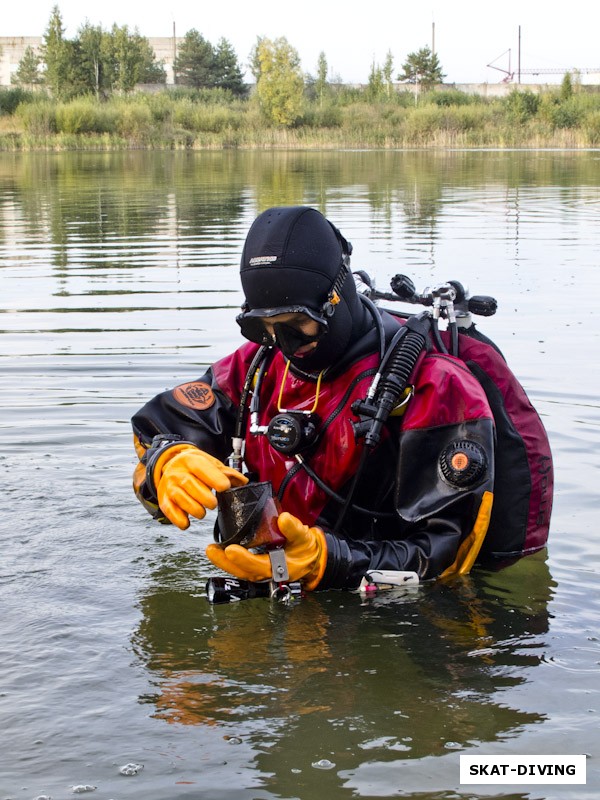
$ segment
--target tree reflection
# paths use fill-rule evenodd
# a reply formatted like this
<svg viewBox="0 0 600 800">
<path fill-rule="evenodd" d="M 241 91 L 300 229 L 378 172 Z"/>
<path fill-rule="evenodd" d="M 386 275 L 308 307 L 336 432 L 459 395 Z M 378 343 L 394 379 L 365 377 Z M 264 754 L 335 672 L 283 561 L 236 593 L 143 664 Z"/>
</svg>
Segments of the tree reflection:
<svg viewBox="0 0 600 800">
<path fill-rule="evenodd" d="M 169 235 L 191 243 L 218 222 L 224 234 L 247 225 L 257 213 L 272 205 L 309 204 L 335 216 L 337 196 L 352 191 L 358 201 L 367 203 L 371 211 L 370 224 L 390 227 L 402 218 L 409 238 L 413 233 L 434 241 L 449 187 L 454 194 L 462 187 L 472 192 L 479 187 L 497 185 L 504 188 L 552 185 L 596 185 L 600 180 L 600 164 L 585 153 L 567 153 L 546 158 L 523 152 L 435 151 L 256 151 L 225 151 L 217 151 L 17 154 L 0 156 L 0 189 L 17 205 L 28 236 L 41 237 L 53 245 L 52 257 L 57 267 L 67 266 L 67 244 L 81 240 L 99 242 Z M 165 218 L 175 223 L 165 226 Z"/>
<path fill-rule="evenodd" d="M 541 714 L 510 706 L 505 690 L 529 680 L 529 671 L 540 663 L 548 629 L 548 605 L 554 585 L 542 554 L 524 559 L 498 573 L 482 571 L 457 581 L 424 585 L 408 594 L 382 594 L 367 600 L 355 593 L 315 593 L 288 607 L 261 598 L 212 608 L 200 592 L 170 585 L 184 569 L 186 584 L 202 582 L 196 567 L 171 558 L 156 569 L 140 603 L 142 619 L 133 639 L 135 651 L 146 667 L 154 689 L 139 700 L 152 706 L 154 716 L 174 725 L 221 726 L 227 736 L 235 734 L 255 747 L 257 765 L 265 773 L 276 774 L 278 791 L 297 767 L 306 768 L 319 759 L 330 759 L 338 771 L 355 769 L 363 760 L 395 761 L 447 755 L 448 748 L 462 750 L 477 742 L 491 742 L 512 737 L 525 726 L 544 721 Z M 317 780 L 313 773 L 302 780 Z"/>
</svg>

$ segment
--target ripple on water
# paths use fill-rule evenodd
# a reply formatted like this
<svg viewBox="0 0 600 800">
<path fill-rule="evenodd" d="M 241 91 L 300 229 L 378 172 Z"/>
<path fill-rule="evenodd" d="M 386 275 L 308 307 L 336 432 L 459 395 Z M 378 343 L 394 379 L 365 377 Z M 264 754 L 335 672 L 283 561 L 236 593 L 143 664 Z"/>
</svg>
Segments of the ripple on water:
<svg viewBox="0 0 600 800">
<path fill-rule="evenodd" d="M 541 659 L 546 663 L 567 671 L 577 673 L 589 673 L 600 672 L 600 648 L 575 646 L 571 648 L 566 648 L 557 650 L 550 655 L 544 654 Z"/>
</svg>

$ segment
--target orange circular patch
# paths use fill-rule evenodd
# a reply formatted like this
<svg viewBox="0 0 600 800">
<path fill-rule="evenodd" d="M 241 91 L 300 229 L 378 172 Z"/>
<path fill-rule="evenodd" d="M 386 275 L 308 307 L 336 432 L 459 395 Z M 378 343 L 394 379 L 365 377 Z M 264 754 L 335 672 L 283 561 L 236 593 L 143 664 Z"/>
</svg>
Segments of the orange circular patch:
<svg viewBox="0 0 600 800">
<path fill-rule="evenodd" d="M 466 469 L 469 463 L 469 459 L 467 455 L 463 452 L 457 452 L 452 456 L 451 461 L 451 467 L 457 471 L 462 471 Z"/>
<path fill-rule="evenodd" d="M 175 388 L 172 393 L 176 401 L 182 405 L 197 410 L 204 410 L 211 407 L 215 401 L 215 397 L 212 389 L 208 384 L 201 382 L 190 382 L 182 385 Z"/>
</svg>

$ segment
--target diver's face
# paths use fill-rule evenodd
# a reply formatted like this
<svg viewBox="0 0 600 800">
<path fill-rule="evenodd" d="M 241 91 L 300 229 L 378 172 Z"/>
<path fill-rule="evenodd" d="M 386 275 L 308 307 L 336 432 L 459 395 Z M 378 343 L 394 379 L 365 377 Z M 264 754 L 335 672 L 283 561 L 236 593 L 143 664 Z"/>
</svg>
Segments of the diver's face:
<svg viewBox="0 0 600 800">
<path fill-rule="evenodd" d="M 268 317 L 260 318 L 265 330 L 272 339 L 281 338 L 281 334 L 287 331 L 292 334 L 291 340 L 294 340 L 293 331 L 299 333 L 298 346 L 293 353 L 285 353 L 294 357 L 303 357 L 317 347 L 318 341 L 323 332 L 318 322 L 304 314 L 290 312 Z M 313 341 L 305 341 L 309 338 Z"/>
</svg>

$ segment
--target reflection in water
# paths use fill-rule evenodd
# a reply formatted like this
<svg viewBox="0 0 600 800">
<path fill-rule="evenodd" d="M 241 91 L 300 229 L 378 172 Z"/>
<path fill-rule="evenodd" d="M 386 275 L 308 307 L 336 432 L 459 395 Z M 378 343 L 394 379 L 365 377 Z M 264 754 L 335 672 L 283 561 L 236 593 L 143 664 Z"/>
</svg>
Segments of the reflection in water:
<svg viewBox="0 0 600 800">
<path fill-rule="evenodd" d="M 277 204 L 312 204 L 336 221 L 355 242 L 355 268 L 387 273 L 425 271 L 416 281 L 429 282 L 438 268 L 437 280 L 478 278 L 473 293 L 494 293 L 496 287 L 478 283 L 483 263 L 496 275 L 500 274 L 475 245 L 476 238 L 512 240 L 514 268 L 529 270 L 531 257 L 521 253 L 520 236 L 535 241 L 542 208 L 560 223 L 574 209 L 583 214 L 579 200 L 588 187 L 600 185 L 600 161 L 585 153 L 535 154 L 524 152 L 270 152 L 128 153 L 6 154 L 0 156 L 0 244 L 15 251 L 12 264 L 22 277 L 28 268 L 47 279 L 46 264 L 53 265 L 51 295 L 61 298 L 54 311 L 79 314 L 90 310 L 150 312 L 145 325 L 152 332 L 157 304 L 171 310 L 237 307 L 238 284 L 235 273 L 244 236 L 256 212 Z M 506 231 L 484 226 L 474 238 L 467 216 L 475 219 L 495 204 L 506 221 Z M 521 234 L 521 204 L 527 192 L 529 227 Z M 565 194 L 558 203 L 543 196 L 544 186 Z M 197 328 L 182 319 L 183 329 Z M 527 270 L 522 279 L 529 291 Z"/>
<path fill-rule="evenodd" d="M 17 215 L 30 235 L 46 234 L 55 246 L 65 245 L 85 235 L 86 241 L 99 242 L 109 237 L 146 236 L 163 226 L 169 194 L 174 200 L 175 230 L 189 237 L 200 235 L 213 221 L 225 226 L 238 223 L 248 198 L 254 199 L 251 215 L 275 204 L 314 204 L 327 215 L 336 204 L 336 187 L 356 186 L 356 197 L 367 201 L 373 210 L 372 221 L 380 224 L 391 223 L 398 203 L 410 228 L 432 231 L 443 208 L 446 190 L 451 185 L 454 197 L 462 189 L 472 192 L 481 187 L 494 185 L 505 188 L 596 186 L 600 183 L 600 162 L 585 153 L 549 154 L 548 158 L 526 152 L 369 152 L 338 153 L 318 152 L 242 152 L 229 151 L 198 153 L 128 153 L 5 155 L 0 159 L 0 184 L 3 188 L 2 203 L 19 208 Z M 56 247 L 56 257 L 60 263 L 60 247 Z"/>
<path fill-rule="evenodd" d="M 444 755 L 451 749 L 462 749 L 478 741 L 490 742 L 515 736 L 525 726 L 543 721 L 543 715 L 506 706 L 503 691 L 532 679 L 529 671 L 540 663 L 547 643 L 548 607 L 554 585 L 543 554 L 525 559 L 499 572 L 481 572 L 447 584 L 424 585 L 404 594 L 383 594 L 367 600 L 350 593 L 316 593 L 288 607 L 260 599 L 211 608 L 201 593 L 167 585 L 187 570 L 187 580 L 200 585 L 188 563 L 165 562 L 153 572 L 151 584 L 140 599 L 142 619 L 133 641 L 136 653 L 148 669 L 153 690 L 140 700 L 153 706 L 153 715 L 175 725 L 221 726 L 226 736 L 235 736 L 251 745 L 262 774 L 276 773 L 278 790 L 283 790 L 286 776 L 323 758 L 335 763 L 337 771 L 356 768 L 363 760 L 394 761 Z"/>
<path fill-rule="evenodd" d="M 23 222 L 25 236 L 42 239 L 52 244 L 52 263 L 57 272 L 82 258 L 103 268 L 123 266 L 121 245 L 126 242 L 129 249 L 136 240 L 149 240 L 156 237 L 181 238 L 189 244 L 217 224 L 227 229 L 241 214 L 244 177 L 226 157 L 212 160 L 208 165 L 201 160 L 191 160 L 183 154 L 180 159 L 151 157 L 147 154 L 124 153 L 65 158 L 55 155 L 39 155 L 21 160 L 5 181 L 4 202 L 19 210 L 11 212 Z M 113 245 L 101 257 L 89 246 L 94 243 Z M 0 159 L 0 181 L 4 177 Z"/>
<path fill-rule="evenodd" d="M 448 152 L 134 153 L 0 154 L 0 310 L 3 492 L 2 642 L 3 646 L 1 709 L 8 721 L 0 749 L 3 794 L 63 796 L 69 784 L 94 784 L 105 797 L 181 800 L 200 794 L 230 800 L 406 795 L 429 800 L 457 797 L 459 752 L 561 752 L 567 728 L 570 752 L 584 752 L 597 740 L 598 680 L 597 474 L 600 426 L 596 370 L 598 347 L 599 153 Z M 419 587 L 414 595 L 382 595 L 365 602 L 356 594 L 319 593 L 288 609 L 259 600 L 213 609 L 206 604 L 202 586 L 209 568 L 199 555 L 197 534 L 159 533 L 129 492 L 133 456 L 128 419 L 147 397 L 193 376 L 240 343 L 234 316 L 241 300 L 237 267 L 245 232 L 259 210 L 280 203 L 312 203 L 337 222 L 355 246 L 354 268 L 369 270 L 383 290 L 395 272 L 408 273 L 420 288 L 433 281 L 459 279 L 474 293 L 497 295 L 501 311 L 480 327 L 497 342 L 542 414 L 556 455 L 558 488 L 549 548 L 553 581 L 542 557 L 531 557 L 498 573 L 479 572 L 460 583 Z M 139 777 L 123 779 L 114 768 L 132 761 L 146 765 Z M 123 647 L 133 627 L 134 664 Z M 588 792 L 600 774 L 594 761 L 588 771 Z M 183 552 L 169 559 L 164 552 L 179 541 Z M 535 800 L 536 792 L 501 796 Z"/>
</svg>

